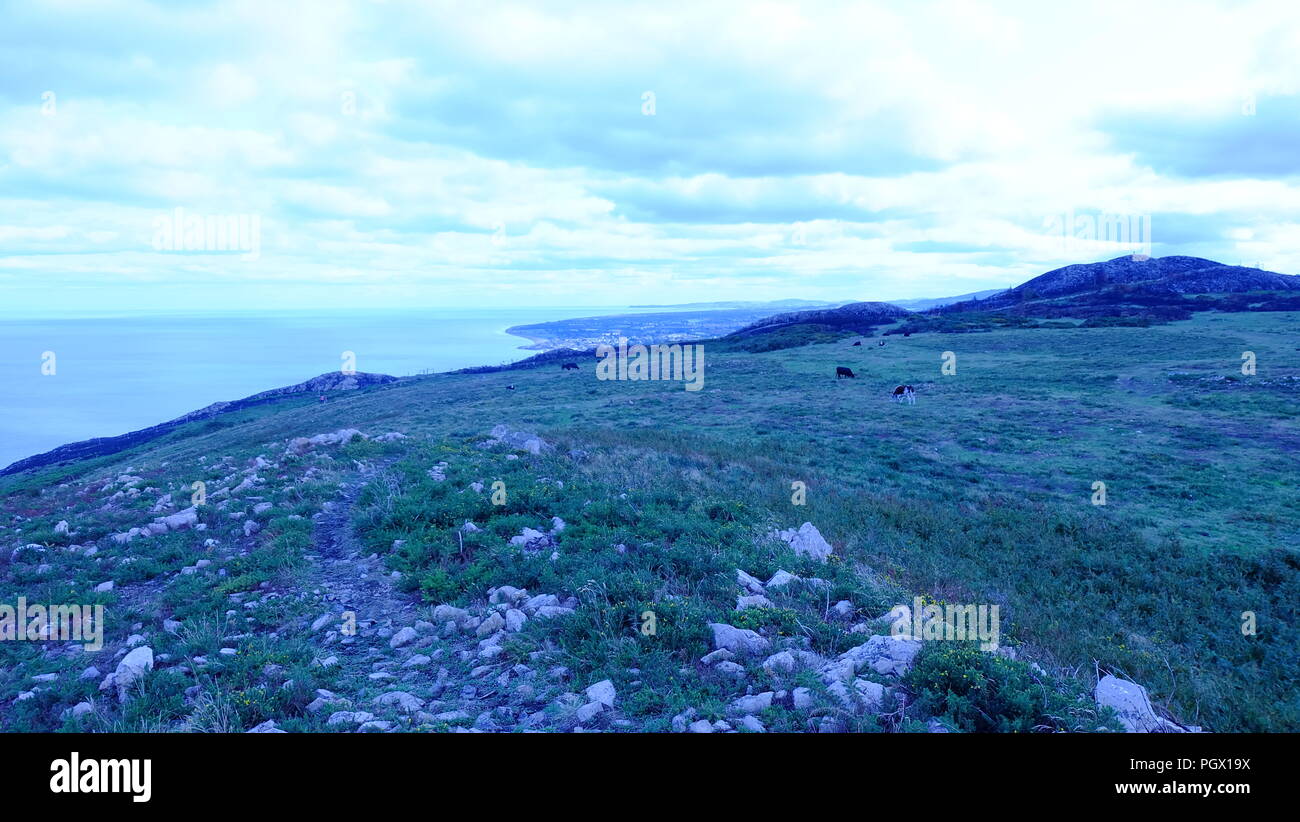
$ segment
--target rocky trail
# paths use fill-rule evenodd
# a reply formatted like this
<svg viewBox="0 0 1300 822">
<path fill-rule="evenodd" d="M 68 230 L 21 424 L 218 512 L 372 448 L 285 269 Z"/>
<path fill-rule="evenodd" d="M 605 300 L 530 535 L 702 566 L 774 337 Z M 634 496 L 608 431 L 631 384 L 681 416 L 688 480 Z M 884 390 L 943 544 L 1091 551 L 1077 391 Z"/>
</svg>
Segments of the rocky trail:
<svg viewBox="0 0 1300 822">
<path fill-rule="evenodd" d="M 540 725 L 546 720 L 545 701 L 530 683 L 539 676 L 532 667 L 510 662 L 500 643 L 509 625 L 516 631 L 527 619 L 524 612 L 504 605 L 516 602 L 535 616 L 540 608 L 570 613 L 552 596 L 535 597 L 528 604 L 521 601 L 526 592 L 507 588 L 491 590 L 486 617 L 475 616 L 480 608 L 460 609 L 445 605 L 429 608 L 397 588 L 398 573 L 386 571 L 378 554 L 366 554 L 351 525 L 355 506 L 364 486 L 388 466 L 368 466 L 343 479 L 338 496 L 315 517 L 315 552 L 305 557 L 311 562 L 304 585 L 321 612 L 308 629 L 316 650 L 313 667 L 333 668 L 341 685 L 332 690 L 318 689 L 308 712 L 328 716 L 327 724 L 365 732 L 384 732 L 424 726 L 453 726 L 450 730 L 475 732 L 511 730 L 520 725 Z M 561 667 L 548 672 L 551 682 L 561 682 L 569 673 Z M 254 731 L 276 732 L 275 723 L 264 723 Z"/>
</svg>

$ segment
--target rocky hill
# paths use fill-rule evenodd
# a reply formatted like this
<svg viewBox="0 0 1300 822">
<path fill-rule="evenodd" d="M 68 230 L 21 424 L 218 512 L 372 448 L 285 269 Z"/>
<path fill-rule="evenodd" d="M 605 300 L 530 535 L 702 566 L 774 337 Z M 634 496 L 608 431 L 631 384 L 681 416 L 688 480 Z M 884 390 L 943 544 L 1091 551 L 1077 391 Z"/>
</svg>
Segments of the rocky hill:
<svg viewBox="0 0 1300 822">
<path fill-rule="evenodd" d="M 1107 261 L 1070 265 L 1044 273 L 1016 287 L 979 300 L 966 301 L 947 306 L 944 311 L 987 311 L 1042 301 L 1072 298 L 1081 304 L 1121 301 L 1126 298 L 1206 294 L 1230 294 L 1265 291 L 1300 292 L 1300 277 L 1238 266 L 1232 266 L 1202 258 L 1185 256 L 1150 257 L 1127 255 Z"/>
<path fill-rule="evenodd" d="M 836 308 L 805 310 L 779 314 L 756 321 L 735 332 L 732 336 L 738 336 L 769 332 L 782 328 L 796 325 L 813 324 L 862 333 L 868 333 L 876 326 L 892 323 L 901 318 L 909 316 L 912 312 L 890 303 L 878 302 L 854 302 Z"/>
</svg>

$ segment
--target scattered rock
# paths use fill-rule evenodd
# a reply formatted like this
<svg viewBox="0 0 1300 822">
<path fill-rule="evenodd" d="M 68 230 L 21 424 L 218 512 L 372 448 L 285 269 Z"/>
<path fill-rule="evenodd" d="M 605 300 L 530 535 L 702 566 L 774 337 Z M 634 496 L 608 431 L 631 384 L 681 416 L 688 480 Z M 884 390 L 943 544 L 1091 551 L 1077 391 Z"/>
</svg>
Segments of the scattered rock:
<svg viewBox="0 0 1300 822">
<path fill-rule="evenodd" d="M 824 563 L 832 552 L 833 548 L 810 522 L 805 522 L 797 529 L 790 529 L 772 532 L 771 536 L 789 544 L 797 556 L 808 556 Z"/>
<path fill-rule="evenodd" d="M 725 648 L 737 654 L 746 654 L 755 655 L 767 652 L 770 647 L 770 641 L 751 630 L 738 628 L 724 623 L 710 623 L 709 626 L 713 633 L 714 648 Z"/>
</svg>

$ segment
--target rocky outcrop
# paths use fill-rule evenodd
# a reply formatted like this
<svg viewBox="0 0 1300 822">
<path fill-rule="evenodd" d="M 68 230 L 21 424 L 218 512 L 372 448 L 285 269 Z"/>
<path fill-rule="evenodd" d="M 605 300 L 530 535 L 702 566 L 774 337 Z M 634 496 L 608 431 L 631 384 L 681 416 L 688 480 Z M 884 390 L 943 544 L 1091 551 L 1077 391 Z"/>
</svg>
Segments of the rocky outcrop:
<svg viewBox="0 0 1300 822">
<path fill-rule="evenodd" d="M 794 528 L 772 532 L 771 536 L 788 544 L 797 556 L 807 556 L 824 563 L 833 551 L 832 547 L 823 537 L 816 527 L 809 522 L 805 522 L 798 529 Z"/>
<path fill-rule="evenodd" d="M 504 424 L 500 424 L 491 429 L 491 438 L 479 446 L 487 448 L 503 444 L 514 449 L 526 451 L 535 455 L 554 452 L 554 447 L 536 434 L 520 430 L 514 430 Z"/>
<path fill-rule="evenodd" d="M 1157 715 L 1144 686 L 1108 674 L 1099 680 L 1094 691 L 1094 699 L 1099 706 L 1112 708 L 1127 733 L 1184 733 L 1190 730 Z"/>
</svg>

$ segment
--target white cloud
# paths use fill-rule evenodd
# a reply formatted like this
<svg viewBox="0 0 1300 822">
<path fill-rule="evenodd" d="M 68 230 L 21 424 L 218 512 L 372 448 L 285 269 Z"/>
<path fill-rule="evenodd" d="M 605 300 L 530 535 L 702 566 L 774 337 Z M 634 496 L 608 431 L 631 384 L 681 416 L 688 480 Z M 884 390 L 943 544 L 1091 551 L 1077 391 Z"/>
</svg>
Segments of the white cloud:
<svg viewBox="0 0 1300 822">
<path fill-rule="evenodd" d="M 400 288 L 439 301 L 472 304 L 490 287 L 523 303 L 561 303 L 611 282 L 631 290 L 678 283 L 684 298 L 930 296 L 1007 284 L 1066 260 L 1042 229 L 1044 217 L 1069 210 L 1149 213 L 1171 224 L 1201 219 L 1204 253 L 1250 254 L 1285 269 L 1300 251 L 1300 167 L 1264 174 L 1177 175 L 1163 159 L 1201 150 L 1179 139 L 1185 123 L 1240 127 L 1243 95 L 1257 95 L 1261 139 L 1287 139 L 1295 122 L 1274 116 L 1300 104 L 1294 81 L 1300 74 L 1300 7 L 1284 2 L 1039 4 L 947 0 L 907 5 L 879 2 L 703 2 L 666 9 L 659 3 L 465 4 L 307 2 L 280 4 L 232 0 L 209 7 L 117 3 L 32 6 L 11 21 L 12 34 L 50 62 L 35 69 L 58 93 L 57 112 L 47 117 L 21 76 L 0 82 L 0 204 L 7 276 L 99 285 L 104 301 L 136 299 L 123 283 L 175 283 L 176 271 L 219 279 L 232 306 L 246 289 L 290 287 L 298 303 L 376 290 L 403 304 Z M 202 214 L 258 213 L 267 235 L 260 262 L 151 254 L 142 238 L 152 216 L 178 205 Z M 1129 123 L 1157 131 L 1142 151 L 1126 144 L 1115 128 Z M 658 94 L 654 118 L 639 111 L 645 89 Z"/>
</svg>

